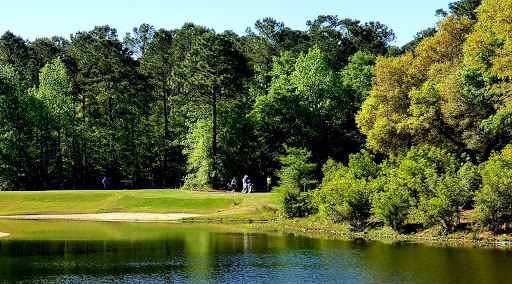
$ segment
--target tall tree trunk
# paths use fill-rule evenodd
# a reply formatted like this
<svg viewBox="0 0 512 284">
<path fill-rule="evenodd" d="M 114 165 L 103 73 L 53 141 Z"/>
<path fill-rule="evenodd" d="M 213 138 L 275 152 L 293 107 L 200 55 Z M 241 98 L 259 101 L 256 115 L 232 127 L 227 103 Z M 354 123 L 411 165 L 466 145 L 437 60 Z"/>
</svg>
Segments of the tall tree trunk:
<svg viewBox="0 0 512 284">
<path fill-rule="evenodd" d="M 129 140 L 131 151 L 131 157 L 130 162 L 133 167 L 129 177 L 127 178 L 133 180 L 138 174 L 139 163 L 137 161 L 139 156 L 137 152 L 135 132 L 136 131 L 135 127 L 135 122 L 133 119 L 130 124 L 131 140 L 130 142 Z"/>
<path fill-rule="evenodd" d="M 61 129 L 59 125 L 58 134 L 57 132 L 58 136 L 58 160 L 57 160 L 59 172 L 60 189 L 63 190 L 64 190 L 64 183 L 63 164 L 62 150 L 61 141 Z"/>
<path fill-rule="evenodd" d="M 168 187 L 167 181 L 168 169 L 168 154 L 167 143 L 169 139 L 169 131 L 168 127 L 169 123 L 167 106 L 168 96 L 167 89 L 164 85 L 163 91 L 164 97 L 163 96 L 164 110 L 164 139 L 163 143 L 164 151 L 164 163 L 163 161 L 164 172 L 163 176 L 164 188 Z"/>
<path fill-rule="evenodd" d="M 115 118 L 114 113 L 114 106 L 113 97 L 110 92 L 111 88 L 110 87 L 107 89 L 108 97 L 108 110 L 109 120 L 108 130 L 110 133 L 109 149 L 108 162 L 108 175 L 112 178 L 115 173 L 114 159 L 118 158 L 116 151 L 116 133 L 114 127 L 114 122 Z M 112 188 L 110 183 L 108 189 Z M 111 84 L 105 84 L 109 86 Z"/>
<path fill-rule="evenodd" d="M 82 101 L 84 114 L 83 117 L 83 126 L 84 124 L 83 133 L 83 141 L 82 145 L 83 149 L 83 188 L 86 189 L 92 189 L 92 186 L 91 179 L 88 167 L 89 167 L 88 162 L 88 154 L 87 141 L 88 137 L 87 132 L 88 126 L 89 128 L 87 121 L 87 116 L 91 117 L 90 116 L 90 109 L 89 105 L 87 105 L 85 96 Z"/>
<path fill-rule="evenodd" d="M 217 158 L 217 108 L 216 110 L 217 100 L 216 91 L 214 90 L 211 96 L 212 96 L 211 105 L 212 103 L 212 170 L 213 174 L 212 179 L 212 188 L 217 189 L 218 187 L 218 181 Z"/>
<path fill-rule="evenodd" d="M 73 111 L 73 117 L 71 127 L 71 146 L 72 152 L 71 156 L 72 160 L 73 160 L 72 165 L 78 165 L 79 163 L 79 155 L 77 155 L 77 143 L 76 130 L 77 126 L 76 125 L 77 118 L 76 107 Z M 76 166 L 72 166 L 71 169 L 71 176 L 70 180 L 71 186 L 74 190 L 77 189 L 77 185 L 78 177 Z"/>
</svg>

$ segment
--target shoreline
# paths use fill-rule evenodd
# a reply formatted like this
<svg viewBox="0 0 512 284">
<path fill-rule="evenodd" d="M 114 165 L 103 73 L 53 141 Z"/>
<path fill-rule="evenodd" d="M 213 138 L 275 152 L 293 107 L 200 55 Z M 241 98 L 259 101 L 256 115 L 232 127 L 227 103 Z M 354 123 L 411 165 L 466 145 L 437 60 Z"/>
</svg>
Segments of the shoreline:
<svg viewBox="0 0 512 284">
<path fill-rule="evenodd" d="M 512 250 L 512 236 L 503 234 L 493 234 L 488 231 L 456 231 L 445 234 L 441 231 L 433 230 L 427 230 L 415 233 L 407 234 L 400 233 L 385 229 L 372 229 L 361 231 L 353 231 L 341 226 L 321 224 L 313 221 L 307 223 L 288 220 L 282 220 L 264 225 L 257 223 L 252 223 L 249 227 L 272 231 L 281 231 L 299 235 L 333 238 L 363 239 L 369 241 L 375 241 L 385 243 L 404 243 L 421 244 L 435 246 L 444 246 L 465 247 L 469 246 L 474 247 L 496 247 L 503 248 L 508 250 Z"/>
<path fill-rule="evenodd" d="M 512 248 L 512 240 L 509 238 L 503 239 L 497 236 L 482 236 L 476 237 L 473 233 L 467 232 L 461 235 L 444 236 L 436 234 L 428 236 L 424 235 L 411 235 L 386 232 L 352 232 L 346 231 L 338 227 L 337 228 L 326 226 L 314 226 L 302 224 L 296 224 L 285 222 L 270 223 L 264 222 L 268 225 L 244 221 L 240 220 L 242 224 L 246 224 L 253 228 L 271 231 L 281 230 L 285 232 L 296 234 L 313 235 L 328 237 L 345 237 L 358 239 L 359 238 L 376 241 L 385 242 L 407 242 L 428 244 L 432 245 L 437 244 L 460 246 L 488 246 Z M 75 214 L 40 214 L 4 215 L 0 215 L 0 219 L 33 220 L 43 220 L 56 221 L 60 220 L 81 221 L 120 222 L 176 222 L 185 218 L 192 218 L 206 216 L 202 214 L 180 213 L 118 213 L 97 213 Z M 215 219 L 199 220 L 199 222 L 211 223 L 218 222 L 228 225 L 233 225 L 233 221 L 225 223 L 226 220 L 213 218 Z M 0 232 L 0 238 L 8 236 L 10 234 Z"/>
<path fill-rule="evenodd" d="M 100 221 L 117 222 L 121 221 L 128 222 L 157 222 L 176 221 L 185 218 L 202 216 L 200 214 L 178 213 L 95 213 L 89 214 L 46 214 L 24 215 L 14 215 L 0 216 L 0 219 L 34 220 L 65 220 L 88 221 Z"/>
</svg>

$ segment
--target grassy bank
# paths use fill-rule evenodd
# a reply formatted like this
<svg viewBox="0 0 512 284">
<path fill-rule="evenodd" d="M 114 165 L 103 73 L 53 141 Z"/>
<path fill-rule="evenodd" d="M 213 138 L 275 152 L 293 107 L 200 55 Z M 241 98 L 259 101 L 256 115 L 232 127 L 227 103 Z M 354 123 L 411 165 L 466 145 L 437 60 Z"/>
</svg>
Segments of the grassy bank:
<svg viewBox="0 0 512 284">
<path fill-rule="evenodd" d="M 107 190 L 91 191 L 87 190 L 63 191 L 15 192 L 0 192 L 0 215 L 37 214 L 65 214 L 88 213 L 133 212 L 160 213 L 189 213 L 202 214 L 207 219 L 219 219 L 223 218 L 264 220 L 275 217 L 277 205 L 277 196 L 272 193 L 265 193 L 245 194 L 225 192 L 207 192 L 176 190 L 158 190 Z"/>
<path fill-rule="evenodd" d="M 315 215 L 307 218 L 300 218 L 289 220 L 279 218 L 278 210 L 279 206 L 277 193 L 263 193 L 245 194 L 225 192 L 212 192 L 173 190 L 154 190 L 121 190 L 117 191 L 109 190 L 91 191 L 87 190 L 67 191 L 13 192 L 0 192 L 0 215 L 47 214 L 109 213 L 113 212 L 150 213 L 190 213 L 203 215 L 192 219 L 196 222 L 222 221 L 228 223 L 239 221 L 239 226 L 274 231 L 283 231 L 301 234 L 373 239 L 383 241 L 409 241 L 427 243 L 450 243 L 458 245 L 477 245 L 503 242 L 512 245 L 512 233 L 494 234 L 486 230 L 474 231 L 469 228 L 449 233 L 443 232 L 439 227 L 404 235 L 394 232 L 390 228 L 379 225 L 371 226 L 362 232 L 353 232 L 347 224 L 332 224 Z"/>
</svg>

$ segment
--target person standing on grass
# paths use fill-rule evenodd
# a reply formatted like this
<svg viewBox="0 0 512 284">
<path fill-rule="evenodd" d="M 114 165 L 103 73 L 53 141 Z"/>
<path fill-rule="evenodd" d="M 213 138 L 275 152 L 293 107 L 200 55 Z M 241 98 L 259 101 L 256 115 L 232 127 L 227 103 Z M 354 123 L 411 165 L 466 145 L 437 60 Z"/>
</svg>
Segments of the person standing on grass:
<svg viewBox="0 0 512 284">
<path fill-rule="evenodd" d="M 267 191 L 270 192 L 271 188 L 271 182 L 272 180 L 269 174 L 267 177 Z"/>
<path fill-rule="evenodd" d="M 246 174 L 243 179 L 243 189 L 242 191 L 244 194 L 247 190 L 248 182 L 248 177 Z"/>
<path fill-rule="evenodd" d="M 103 185 L 104 185 L 104 189 L 108 189 L 108 180 L 105 176 L 102 181 Z"/>
<path fill-rule="evenodd" d="M 230 191 L 233 193 L 236 191 L 237 183 L 236 177 L 234 177 L 231 182 L 231 186 L 230 186 L 232 190 Z"/>
</svg>

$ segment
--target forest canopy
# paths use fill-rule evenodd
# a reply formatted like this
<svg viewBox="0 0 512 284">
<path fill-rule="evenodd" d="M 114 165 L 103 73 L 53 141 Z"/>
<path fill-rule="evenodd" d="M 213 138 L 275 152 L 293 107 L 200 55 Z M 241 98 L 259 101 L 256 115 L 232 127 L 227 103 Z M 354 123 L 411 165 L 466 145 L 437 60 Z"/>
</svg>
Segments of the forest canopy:
<svg viewBox="0 0 512 284">
<path fill-rule="evenodd" d="M 329 155 L 342 160 L 362 146 L 363 139 L 355 126 L 353 117 L 371 85 L 371 69 L 377 56 L 384 56 L 391 48 L 390 43 L 394 38 L 393 30 L 378 22 L 363 23 L 350 19 L 339 19 L 335 16 L 321 16 L 308 22 L 309 31 L 292 30 L 283 23 L 271 18 L 260 19 L 243 37 L 229 31 L 218 33 L 209 28 L 188 23 L 177 29 L 157 29 L 149 24 L 141 24 L 121 40 L 114 27 L 97 25 L 92 31 L 78 31 L 68 39 L 60 37 L 39 38 L 31 42 L 7 30 L 0 38 L 1 91 L 0 186 L 1 190 L 93 189 L 101 186 L 98 182 L 105 175 L 115 184 L 124 179 L 134 180 L 137 187 L 162 187 L 217 188 L 233 176 L 251 175 L 256 183 L 268 175 L 274 175 L 279 165 L 277 157 L 284 151 L 283 144 L 311 149 L 318 163 L 326 161 Z"/>
</svg>

